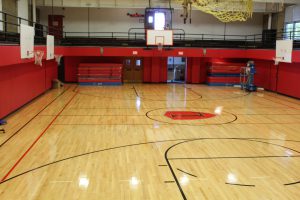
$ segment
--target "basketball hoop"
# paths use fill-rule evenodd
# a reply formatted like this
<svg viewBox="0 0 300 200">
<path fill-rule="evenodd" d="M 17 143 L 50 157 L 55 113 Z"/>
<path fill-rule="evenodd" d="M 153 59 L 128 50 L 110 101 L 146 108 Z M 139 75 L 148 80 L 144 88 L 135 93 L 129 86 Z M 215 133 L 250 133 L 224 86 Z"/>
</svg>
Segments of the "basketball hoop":
<svg viewBox="0 0 300 200">
<path fill-rule="evenodd" d="M 35 58 L 34 64 L 42 66 L 42 61 L 44 53 L 44 51 L 37 50 L 35 51 L 27 51 L 27 56 L 29 56 L 33 54 L 34 56 L 34 60 Z"/>
<path fill-rule="evenodd" d="M 158 50 L 161 51 L 163 50 L 163 43 L 158 43 L 157 46 L 158 46 Z"/>
<path fill-rule="evenodd" d="M 58 64 L 59 66 L 60 64 L 60 60 L 61 62 L 62 55 L 54 55 L 55 60 Z"/>
<path fill-rule="evenodd" d="M 284 57 L 275 57 L 274 59 L 273 57 L 274 63 L 276 66 L 280 64 L 279 63 L 283 61 L 284 59 Z"/>
</svg>

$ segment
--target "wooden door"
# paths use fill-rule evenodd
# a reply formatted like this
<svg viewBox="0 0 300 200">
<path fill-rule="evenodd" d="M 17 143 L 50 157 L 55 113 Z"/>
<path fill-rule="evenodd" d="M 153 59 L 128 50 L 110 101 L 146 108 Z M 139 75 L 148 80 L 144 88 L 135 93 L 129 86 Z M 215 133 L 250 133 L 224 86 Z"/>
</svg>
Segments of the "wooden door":
<svg viewBox="0 0 300 200">
<path fill-rule="evenodd" d="M 134 81 L 135 83 L 139 83 L 143 82 L 143 60 L 140 58 L 135 58 L 133 59 L 134 63 L 134 70 L 133 68 L 134 74 Z"/>
<path fill-rule="evenodd" d="M 129 57 L 130 58 L 125 58 L 124 62 L 123 73 L 123 81 L 125 82 L 134 83 L 138 83 L 143 82 L 143 62 L 141 58 Z"/>
<path fill-rule="evenodd" d="M 50 35 L 54 35 L 55 39 L 62 39 L 63 37 L 63 16 L 61 15 L 48 15 L 48 19 L 49 33 Z"/>
</svg>

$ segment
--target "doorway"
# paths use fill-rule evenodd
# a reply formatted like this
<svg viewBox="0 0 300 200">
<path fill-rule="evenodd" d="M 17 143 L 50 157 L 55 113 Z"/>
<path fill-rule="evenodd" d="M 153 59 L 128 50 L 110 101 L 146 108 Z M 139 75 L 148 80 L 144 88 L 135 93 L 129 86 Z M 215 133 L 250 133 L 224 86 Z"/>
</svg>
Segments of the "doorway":
<svg viewBox="0 0 300 200">
<path fill-rule="evenodd" d="M 186 66 L 187 62 L 185 61 L 188 60 L 184 57 L 168 57 L 168 79 L 168 83 L 185 83 L 186 79 Z"/>
<path fill-rule="evenodd" d="M 133 57 L 129 57 L 124 60 L 123 69 L 123 81 L 129 83 L 139 83 L 143 82 L 143 60 L 140 58 Z"/>
</svg>

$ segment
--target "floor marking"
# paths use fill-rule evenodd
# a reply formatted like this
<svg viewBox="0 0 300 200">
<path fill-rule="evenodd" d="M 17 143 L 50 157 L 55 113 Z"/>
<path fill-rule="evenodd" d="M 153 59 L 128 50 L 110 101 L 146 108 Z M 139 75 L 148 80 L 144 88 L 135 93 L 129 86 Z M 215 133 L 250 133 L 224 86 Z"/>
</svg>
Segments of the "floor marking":
<svg viewBox="0 0 300 200">
<path fill-rule="evenodd" d="M 7 178 L 18 165 L 24 158 L 34 146 L 46 132 L 56 120 L 58 117 L 65 109 L 71 102 L 75 97 L 77 94 L 76 92 L 71 98 L 65 105 L 62 109 L 53 119 L 48 125 L 36 139 L 31 145 L 25 152 L 17 161 L 4 177 L 1 179 L 0 183 L 6 180 Z"/>
<path fill-rule="evenodd" d="M 300 181 L 295 182 L 286 184 L 283 185 L 288 186 L 293 185 L 300 184 Z"/>
<path fill-rule="evenodd" d="M 225 184 L 229 185 L 238 186 L 242 186 L 251 187 L 255 187 L 255 185 L 243 184 L 229 183 L 226 182 Z"/>
<path fill-rule="evenodd" d="M 197 176 L 187 172 L 178 168 L 177 169 L 177 170 L 183 173 L 197 178 Z"/>
<path fill-rule="evenodd" d="M 175 181 L 164 181 L 164 183 L 175 183 Z"/>
<path fill-rule="evenodd" d="M 35 115 L 27 122 L 22 126 L 14 133 L 6 140 L 4 142 L 0 144 L 0 148 L 16 135 L 24 128 L 34 119 L 38 116 L 40 116 L 39 114 L 43 112 L 46 109 L 56 100 L 61 96 L 68 90 L 72 87 L 68 87 L 68 88 L 64 90 L 49 103 L 41 110 Z M 27 105 L 26 103 L 25 105 Z"/>
<path fill-rule="evenodd" d="M 200 157 L 196 158 L 198 157 L 194 157 L 188 158 L 189 157 L 181 158 L 167 158 L 170 160 L 206 160 L 223 159 L 251 159 L 268 158 L 300 158 L 300 155 L 295 155 L 297 156 L 244 156 L 228 157 Z"/>
<path fill-rule="evenodd" d="M 141 143 L 130 144 L 126 145 L 111 147 L 106 149 L 102 149 L 90 152 L 88 152 L 76 155 L 51 162 L 32 169 L 26 171 L 9 178 L 2 182 L 0 182 L 0 185 L 19 177 L 27 174 L 34 171 L 53 165 L 69 160 L 76 158 L 85 156 L 106 151 L 114 150 L 122 148 L 139 146 L 140 145 L 152 144 L 159 143 L 169 142 L 188 141 L 205 140 L 210 139 L 208 140 L 215 139 L 213 140 L 224 139 L 228 139 L 232 140 L 234 139 L 238 140 L 253 141 L 253 140 L 257 141 L 261 140 L 270 141 L 282 141 L 284 140 L 278 139 L 260 138 L 185 138 L 183 139 L 178 139 L 164 140 L 156 141 Z M 294 140 L 285 140 L 284 141 L 291 142 L 295 142 L 300 143 L 300 141 Z M 271 143 L 265 143 L 275 145 L 277 144 Z M 199 180 L 207 180 L 206 178 L 204 179 L 199 178 L 201 179 Z M 297 183 L 294 184 L 298 184 L 298 181 Z"/>
</svg>

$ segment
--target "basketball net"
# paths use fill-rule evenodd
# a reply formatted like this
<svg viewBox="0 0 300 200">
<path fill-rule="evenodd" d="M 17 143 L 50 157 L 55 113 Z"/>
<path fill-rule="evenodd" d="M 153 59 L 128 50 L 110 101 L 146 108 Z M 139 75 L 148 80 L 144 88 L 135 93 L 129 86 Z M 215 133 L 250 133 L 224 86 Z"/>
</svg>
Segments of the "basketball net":
<svg viewBox="0 0 300 200">
<path fill-rule="evenodd" d="M 55 59 L 55 60 L 58 64 L 59 66 L 60 64 L 60 60 L 61 62 L 62 55 L 54 55 Z"/>
<path fill-rule="evenodd" d="M 158 50 L 161 51 L 163 50 L 163 44 L 162 43 L 158 43 L 157 47 L 158 45 Z"/>
<path fill-rule="evenodd" d="M 42 65 L 42 61 L 44 53 L 44 51 L 41 51 L 37 50 L 39 51 L 34 51 L 34 55 L 35 61 L 34 63 L 37 65 L 43 66 Z"/>
<path fill-rule="evenodd" d="M 275 65 L 279 65 L 279 63 L 283 61 L 284 58 L 282 57 L 275 57 L 274 59 L 273 57 L 274 63 Z"/>
<path fill-rule="evenodd" d="M 187 0 L 176 0 L 179 2 L 183 5 L 184 12 L 188 14 L 188 8 L 190 4 L 197 9 L 214 16 L 218 19 L 223 22 L 242 21 L 246 21 L 247 19 L 252 17 L 253 9 L 253 0 L 195 0 L 191 1 Z"/>
</svg>

